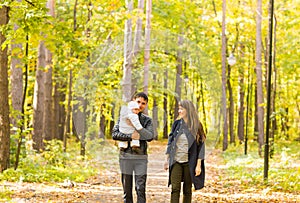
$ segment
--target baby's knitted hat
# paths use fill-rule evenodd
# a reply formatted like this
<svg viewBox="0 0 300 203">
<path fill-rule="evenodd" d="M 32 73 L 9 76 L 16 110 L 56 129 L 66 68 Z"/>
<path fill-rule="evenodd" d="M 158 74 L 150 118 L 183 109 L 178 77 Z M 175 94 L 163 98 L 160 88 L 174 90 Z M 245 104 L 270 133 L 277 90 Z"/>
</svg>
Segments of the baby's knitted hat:
<svg viewBox="0 0 300 203">
<path fill-rule="evenodd" d="M 130 101 L 128 104 L 128 108 L 131 109 L 133 109 L 138 108 L 139 110 L 139 106 L 137 102 L 135 101 Z"/>
</svg>

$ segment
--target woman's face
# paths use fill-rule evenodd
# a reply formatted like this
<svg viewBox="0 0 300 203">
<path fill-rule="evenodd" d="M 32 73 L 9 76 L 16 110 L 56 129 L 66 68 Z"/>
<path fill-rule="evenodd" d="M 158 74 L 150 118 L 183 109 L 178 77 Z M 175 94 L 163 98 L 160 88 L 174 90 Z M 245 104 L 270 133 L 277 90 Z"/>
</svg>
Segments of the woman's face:
<svg viewBox="0 0 300 203">
<path fill-rule="evenodd" d="M 187 110 L 181 106 L 179 106 L 179 110 L 178 111 L 180 119 L 181 118 L 185 118 L 183 119 L 187 118 Z"/>
</svg>

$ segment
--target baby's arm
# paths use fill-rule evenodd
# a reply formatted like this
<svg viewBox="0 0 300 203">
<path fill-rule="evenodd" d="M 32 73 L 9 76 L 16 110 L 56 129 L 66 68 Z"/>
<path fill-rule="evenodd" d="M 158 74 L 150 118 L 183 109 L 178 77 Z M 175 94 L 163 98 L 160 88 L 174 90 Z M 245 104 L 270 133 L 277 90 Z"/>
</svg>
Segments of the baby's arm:
<svg viewBox="0 0 300 203">
<path fill-rule="evenodd" d="M 142 125 L 141 125 L 137 114 L 129 114 L 128 117 L 131 122 L 135 128 L 137 130 L 141 130 L 143 128 Z"/>
</svg>

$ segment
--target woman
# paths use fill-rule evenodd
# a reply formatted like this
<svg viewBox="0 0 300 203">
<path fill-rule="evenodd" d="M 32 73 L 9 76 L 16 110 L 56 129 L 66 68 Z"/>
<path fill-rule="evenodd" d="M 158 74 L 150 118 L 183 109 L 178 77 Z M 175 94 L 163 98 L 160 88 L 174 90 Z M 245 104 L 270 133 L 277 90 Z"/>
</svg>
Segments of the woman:
<svg viewBox="0 0 300 203">
<path fill-rule="evenodd" d="M 172 126 L 172 130 L 169 136 L 166 153 L 167 157 L 164 166 L 165 170 L 169 170 L 169 178 L 168 187 L 171 183 L 172 190 L 171 195 L 171 203 L 175 203 L 179 202 L 181 186 L 181 182 L 183 182 L 183 203 L 192 203 L 192 185 L 193 183 L 196 190 L 200 189 L 204 187 L 205 171 L 204 165 L 205 147 L 204 142 L 206 138 L 201 122 L 199 120 L 197 112 L 192 102 L 188 100 L 184 100 L 179 103 L 179 119 L 174 122 Z"/>
</svg>

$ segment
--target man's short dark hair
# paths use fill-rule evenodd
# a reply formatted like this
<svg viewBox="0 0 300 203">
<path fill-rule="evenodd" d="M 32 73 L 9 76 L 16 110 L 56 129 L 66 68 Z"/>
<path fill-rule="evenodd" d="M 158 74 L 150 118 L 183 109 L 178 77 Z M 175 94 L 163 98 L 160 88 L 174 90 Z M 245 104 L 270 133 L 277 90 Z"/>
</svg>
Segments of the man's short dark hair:
<svg viewBox="0 0 300 203">
<path fill-rule="evenodd" d="M 134 99 L 141 97 L 146 101 L 147 101 L 148 104 L 148 98 L 147 94 L 146 94 L 143 92 L 138 92 L 140 93 L 136 93 L 134 97 Z"/>
</svg>

